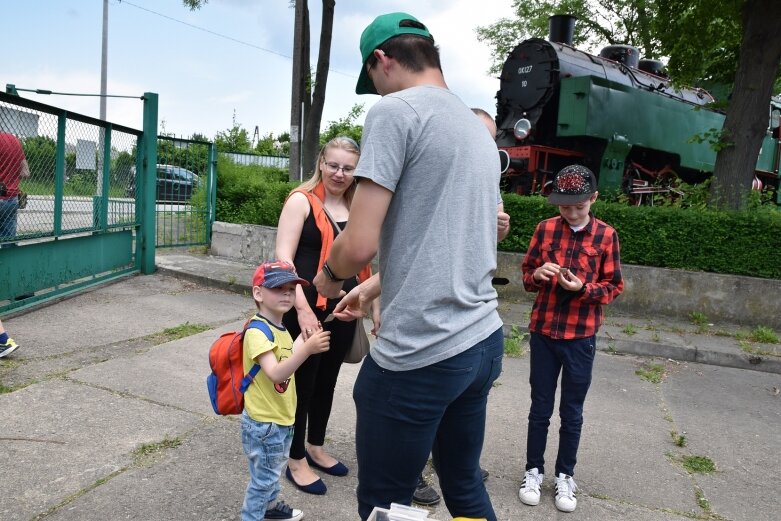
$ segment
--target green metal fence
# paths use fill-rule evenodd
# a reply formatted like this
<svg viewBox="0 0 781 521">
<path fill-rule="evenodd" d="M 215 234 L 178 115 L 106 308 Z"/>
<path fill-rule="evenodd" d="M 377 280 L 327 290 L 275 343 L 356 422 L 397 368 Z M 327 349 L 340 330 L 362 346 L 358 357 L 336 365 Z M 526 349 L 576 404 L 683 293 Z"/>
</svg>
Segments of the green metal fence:
<svg viewBox="0 0 781 521">
<path fill-rule="evenodd" d="M 22 170 L 4 160 L 4 149 L 0 146 L 0 179 L 6 186 L 5 195 L 0 195 L 0 313 L 24 307 L 137 271 L 148 273 L 154 272 L 154 242 L 146 241 L 154 232 L 154 198 L 149 203 L 150 183 L 146 165 L 156 162 L 157 94 L 144 93 L 144 132 L 67 111 L 0 91 L 0 132 L 4 132 L 6 145 L 14 139 L 21 143 L 29 168 L 30 177 L 20 178 Z M 6 150 L 5 159 L 12 157 Z"/>
<path fill-rule="evenodd" d="M 167 247 L 209 245 L 211 235 L 211 225 L 214 220 L 214 214 L 216 191 L 216 167 L 215 148 L 213 143 L 176 138 L 168 136 L 158 136 L 158 158 L 155 175 L 156 221 L 156 247 Z"/>
</svg>

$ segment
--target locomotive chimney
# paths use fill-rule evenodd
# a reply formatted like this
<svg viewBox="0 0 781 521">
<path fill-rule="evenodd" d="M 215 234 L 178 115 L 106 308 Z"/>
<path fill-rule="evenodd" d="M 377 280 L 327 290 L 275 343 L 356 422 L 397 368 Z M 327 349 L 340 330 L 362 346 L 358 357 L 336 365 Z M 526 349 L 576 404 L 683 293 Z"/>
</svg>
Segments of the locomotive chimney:
<svg viewBox="0 0 781 521">
<path fill-rule="evenodd" d="M 549 17 L 549 41 L 557 43 L 561 43 L 572 46 L 575 23 L 577 16 L 563 14 L 565 15 L 553 15 Z"/>
</svg>

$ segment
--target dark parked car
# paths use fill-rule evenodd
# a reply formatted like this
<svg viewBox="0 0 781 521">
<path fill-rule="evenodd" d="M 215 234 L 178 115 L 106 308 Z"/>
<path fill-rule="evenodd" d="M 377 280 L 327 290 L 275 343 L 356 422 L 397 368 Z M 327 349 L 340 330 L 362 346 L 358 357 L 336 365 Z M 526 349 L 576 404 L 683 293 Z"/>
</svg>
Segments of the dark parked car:
<svg viewBox="0 0 781 521">
<path fill-rule="evenodd" d="M 158 164 L 156 170 L 156 201 L 187 201 L 191 198 L 193 190 L 200 186 L 201 181 L 199 176 L 191 171 L 181 167 L 173 165 Z M 133 178 L 127 192 L 127 197 L 135 197 L 135 169 L 132 168 Z"/>
</svg>

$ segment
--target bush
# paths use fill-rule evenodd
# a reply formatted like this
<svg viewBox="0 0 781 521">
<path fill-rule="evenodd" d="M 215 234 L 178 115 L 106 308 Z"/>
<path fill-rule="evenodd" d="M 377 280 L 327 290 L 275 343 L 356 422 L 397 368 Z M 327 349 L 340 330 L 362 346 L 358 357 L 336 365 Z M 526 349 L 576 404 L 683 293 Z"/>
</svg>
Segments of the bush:
<svg viewBox="0 0 781 521">
<path fill-rule="evenodd" d="M 781 279 L 781 264 L 777 260 L 781 249 L 781 211 L 772 206 L 759 206 L 740 212 L 719 211 L 697 208 L 628 206 L 624 203 L 598 200 L 592 207 L 594 215 L 615 228 L 619 236 L 622 262 L 628 264 Z M 230 159 L 220 157 L 218 164 L 217 202 L 216 213 L 218 221 L 276 226 L 285 198 L 299 184 L 288 182 L 286 170 L 270 167 L 236 165 Z M 558 208 L 549 204 L 543 197 L 503 194 L 505 211 L 511 216 L 511 230 L 507 238 L 499 244 L 499 250 L 524 253 L 536 226 L 541 220 L 558 215 Z"/>
<path fill-rule="evenodd" d="M 762 206 L 739 212 L 691 208 L 663 207 L 635 207 L 624 204 L 599 200 L 591 207 L 594 215 L 615 228 L 619 236 L 622 262 L 628 264 L 751 276 L 766 278 L 781 278 L 781 263 L 777 261 L 781 245 L 781 211 L 771 206 Z M 511 217 L 510 235 L 498 245 L 501 250 L 524 253 L 537 222 L 558 214 L 557 206 L 549 205 L 543 197 L 503 194 L 505 210 Z"/>
<path fill-rule="evenodd" d="M 229 159 L 220 156 L 218 162 L 216 217 L 217 221 L 273 226 L 277 225 L 283 203 L 290 191 L 299 184 L 287 182 L 287 171 L 278 168 L 253 165 L 238 165 Z"/>
</svg>

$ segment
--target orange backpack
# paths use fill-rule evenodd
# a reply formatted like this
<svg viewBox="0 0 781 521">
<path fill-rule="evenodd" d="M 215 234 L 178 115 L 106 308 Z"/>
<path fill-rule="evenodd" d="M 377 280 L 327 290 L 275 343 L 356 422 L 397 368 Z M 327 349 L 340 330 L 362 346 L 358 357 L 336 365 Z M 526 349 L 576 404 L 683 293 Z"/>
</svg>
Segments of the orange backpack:
<svg viewBox="0 0 781 521">
<path fill-rule="evenodd" d="M 246 330 L 250 328 L 260 329 L 271 342 L 274 336 L 266 321 L 252 319 L 247 321 L 241 331 L 233 331 L 222 334 L 211 346 L 209 352 L 209 362 L 212 372 L 207 376 L 206 381 L 211 403 L 215 413 L 221 415 L 241 414 L 244 407 L 244 394 L 255 377 L 260 370 L 260 365 L 256 363 L 247 374 L 244 374 L 243 361 L 243 340 Z"/>
</svg>

